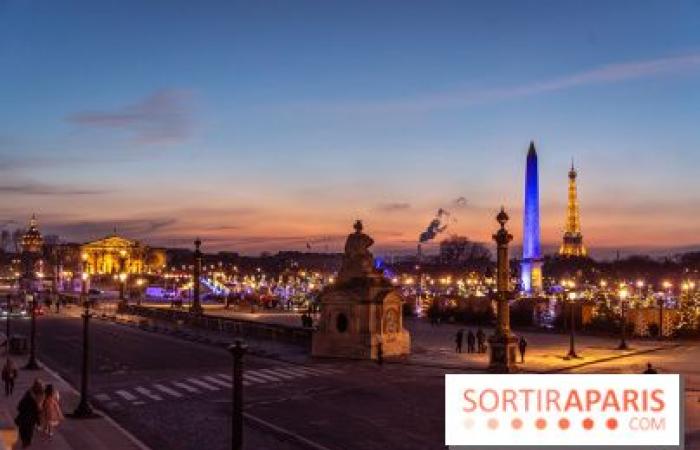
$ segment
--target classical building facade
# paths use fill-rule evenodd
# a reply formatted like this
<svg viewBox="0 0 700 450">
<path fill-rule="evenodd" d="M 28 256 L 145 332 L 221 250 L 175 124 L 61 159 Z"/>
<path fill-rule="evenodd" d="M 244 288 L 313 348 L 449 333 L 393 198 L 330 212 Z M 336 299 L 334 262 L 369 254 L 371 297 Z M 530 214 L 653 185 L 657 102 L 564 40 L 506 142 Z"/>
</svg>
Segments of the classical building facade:
<svg viewBox="0 0 700 450">
<path fill-rule="evenodd" d="M 139 274 L 157 272 L 166 266 L 166 258 L 164 249 L 149 248 L 138 241 L 125 238 L 114 233 L 101 239 L 83 244 L 80 248 L 81 257 L 86 260 L 86 269 L 90 275 L 105 275 L 123 273 Z"/>
</svg>

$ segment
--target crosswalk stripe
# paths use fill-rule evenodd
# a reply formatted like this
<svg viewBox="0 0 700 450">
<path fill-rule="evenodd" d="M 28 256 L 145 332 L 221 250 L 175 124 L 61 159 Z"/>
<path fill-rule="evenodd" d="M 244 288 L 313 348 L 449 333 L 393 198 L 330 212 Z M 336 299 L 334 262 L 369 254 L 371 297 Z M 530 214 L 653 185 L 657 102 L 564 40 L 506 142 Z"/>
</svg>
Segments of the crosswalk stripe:
<svg viewBox="0 0 700 450">
<path fill-rule="evenodd" d="M 232 378 L 233 379 L 231 375 L 223 373 L 220 373 L 216 375 L 230 382 L 232 382 Z"/>
<path fill-rule="evenodd" d="M 333 374 L 336 372 L 334 372 L 330 369 L 312 368 L 308 367 L 300 367 L 299 370 L 305 371 L 312 374 L 317 375 L 326 375 Z"/>
<path fill-rule="evenodd" d="M 121 397 L 128 401 L 133 401 L 137 400 L 137 397 L 136 397 L 129 392 L 125 390 L 119 390 L 115 392 L 115 393 Z"/>
<path fill-rule="evenodd" d="M 305 371 L 301 370 L 297 367 L 292 367 L 288 366 L 282 369 L 277 369 L 300 377 L 302 377 L 311 376 L 312 374 Z"/>
<path fill-rule="evenodd" d="M 285 367 L 286 368 L 276 368 L 275 370 L 282 373 L 286 373 L 292 376 L 299 378 L 304 378 L 308 376 L 309 376 L 309 374 Z"/>
<path fill-rule="evenodd" d="M 253 371 L 248 371 L 247 373 L 254 376 L 255 377 L 259 377 L 267 380 L 270 381 L 276 382 L 277 381 L 281 381 L 280 379 L 268 374 L 262 373 L 258 370 L 251 370 Z"/>
<path fill-rule="evenodd" d="M 148 389 L 143 387 L 136 387 L 135 390 L 145 396 L 152 400 L 157 401 L 162 401 L 162 397 L 159 397 L 161 396 L 155 394 Z"/>
<path fill-rule="evenodd" d="M 173 382 L 171 383 L 175 386 L 191 393 L 197 393 L 201 392 L 200 390 L 184 383 L 178 382 Z"/>
<path fill-rule="evenodd" d="M 220 380 L 212 376 L 204 376 L 203 378 L 207 381 L 227 388 L 231 388 L 232 384 L 228 382 Z"/>
<path fill-rule="evenodd" d="M 161 384 L 154 384 L 153 386 L 157 389 L 169 395 L 177 398 L 181 398 L 182 394 L 168 387 Z"/>
<path fill-rule="evenodd" d="M 220 390 L 217 386 L 213 386 L 203 381 L 193 378 L 188 378 L 187 381 L 200 387 L 207 389 L 211 391 L 216 391 Z"/>
<path fill-rule="evenodd" d="M 110 396 L 106 394 L 102 393 L 98 394 L 95 394 L 94 397 L 95 398 L 100 401 L 103 402 L 107 402 L 111 400 Z"/>
<path fill-rule="evenodd" d="M 284 379 L 294 379 L 295 377 L 289 374 L 284 373 L 275 369 L 267 368 L 269 369 L 259 369 L 258 372 L 266 374 L 270 374 L 273 376 L 280 377 Z"/>
<path fill-rule="evenodd" d="M 231 375 L 225 374 L 218 374 L 217 376 L 224 379 L 230 383 L 232 383 L 233 378 Z M 245 386 L 249 386 L 252 384 L 251 382 L 246 380 L 242 380 L 242 385 Z"/>
<path fill-rule="evenodd" d="M 249 373 L 244 373 L 243 375 L 243 379 L 253 383 L 265 383 L 269 380 L 267 380 L 263 378 L 259 378 Z"/>
</svg>

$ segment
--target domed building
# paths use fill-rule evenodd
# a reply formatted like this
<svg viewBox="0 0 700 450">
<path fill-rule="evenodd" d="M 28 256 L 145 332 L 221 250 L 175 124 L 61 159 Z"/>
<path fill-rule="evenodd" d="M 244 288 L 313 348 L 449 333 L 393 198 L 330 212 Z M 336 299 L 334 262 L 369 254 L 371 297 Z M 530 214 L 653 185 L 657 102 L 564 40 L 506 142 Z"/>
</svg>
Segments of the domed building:
<svg viewBox="0 0 700 450">
<path fill-rule="evenodd" d="M 41 259 L 44 241 L 42 236 L 38 228 L 38 222 L 35 215 L 32 215 L 28 228 L 22 236 L 20 243 L 21 249 L 21 259 L 23 268 L 22 272 L 21 287 L 26 290 L 31 290 L 35 288 L 34 283 L 37 277 L 36 274 L 42 272 L 41 263 Z"/>
</svg>

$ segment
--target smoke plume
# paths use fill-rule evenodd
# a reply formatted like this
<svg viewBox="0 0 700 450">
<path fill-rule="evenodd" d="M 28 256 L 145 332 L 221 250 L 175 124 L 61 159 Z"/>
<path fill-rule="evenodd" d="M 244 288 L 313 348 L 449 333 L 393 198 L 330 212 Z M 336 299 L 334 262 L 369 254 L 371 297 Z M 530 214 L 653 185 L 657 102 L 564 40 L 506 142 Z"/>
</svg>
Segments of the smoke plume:
<svg viewBox="0 0 700 450">
<path fill-rule="evenodd" d="M 426 230 L 421 233 L 419 237 L 419 242 L 424 243 L 434 239 L 439 233 L 441 233 L 447 229 L 447 223 L 444 223 L 444 219 L 449 218 L 450 214 L 446 209 L 440 208 L 437 212 L 435 216 L 426 229 Z"/>
</svg>

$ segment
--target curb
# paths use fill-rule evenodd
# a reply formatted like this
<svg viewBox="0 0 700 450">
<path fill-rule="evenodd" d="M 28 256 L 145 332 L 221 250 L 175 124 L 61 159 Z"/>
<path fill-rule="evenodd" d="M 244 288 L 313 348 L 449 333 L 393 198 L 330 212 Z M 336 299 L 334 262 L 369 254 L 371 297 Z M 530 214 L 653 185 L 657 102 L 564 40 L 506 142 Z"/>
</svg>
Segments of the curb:
<svg viewBox="0 0 700 450">
<path fill-rule="evenodd" d="M 103 411 L 96 408 L 93 408 L 95 412 L 99 413 L 107 422 L 123 434 L 136 446 L 141 450 L 153 450 L 140 440 L 130 432 L 120 425 L 111 417 Z M 78 391 L 59 374 L 51 369 L 38 359 L 37 361 L 39 366 L 51 376 L 68 386 L 75 395 L 81 395 Z"/>
<path fill-rule="evenodd" d="M 269 422 L 248 413 L 243 413 L 244 419 L 252 426 L 269 432 L 275 435 L 282 440 L 291 441 L 306 448 L 316 450 L 331 450 L 331 449 L 297 434 L 277 426 Z"/>
</svg>

